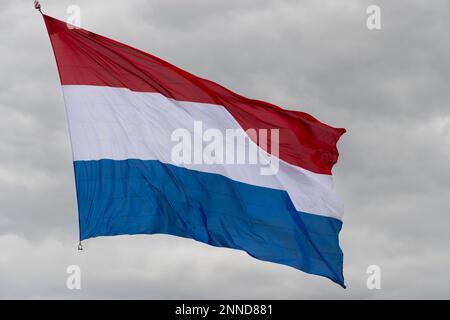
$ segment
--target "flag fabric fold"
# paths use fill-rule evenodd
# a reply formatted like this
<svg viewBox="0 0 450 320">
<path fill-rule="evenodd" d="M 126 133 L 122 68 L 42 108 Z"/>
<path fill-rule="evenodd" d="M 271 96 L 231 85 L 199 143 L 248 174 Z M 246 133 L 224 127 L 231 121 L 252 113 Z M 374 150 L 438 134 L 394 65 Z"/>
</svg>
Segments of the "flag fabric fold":
<svg viewBox="0 0 450 320">
<path fill-rule="evenodd" d="M 214 82 L 200 78 L 148 53 L 80 28 L 69 27 L 66 23 L 45 15 L 45 21 L 55 56 L 64 96 L 74 163 L 81 240 L 101 236 L 128 234 L 168 234 L 193 239 L 215 246 L 239 249 L 258 259 L 287 265 L 309 273 L 324 276 L 344 287 L 343 257 L 338 238 L 342 225 L 343 206 L 334 193 L 331 171 L 338 158 L 337 141 L 346 130 L 332 127 L 303 112 L 287 110 L 266 102 L 247 98 L 233 92 Z M 204 130 L 212 129 L 257 130 L 278 130 L 278 140 L 269 135 L 266 140 L 248 134 L 249 143 L 268 160 L 272 155 L 280 162 L 277 171 L 274 175 L 260 175 L 259 167 L 253 164 L 208 163 L 196 161 L 181 164 L 173 161 L 173 132 L 182 127 L 194 136 L 199 122 Z"/>
</svg>

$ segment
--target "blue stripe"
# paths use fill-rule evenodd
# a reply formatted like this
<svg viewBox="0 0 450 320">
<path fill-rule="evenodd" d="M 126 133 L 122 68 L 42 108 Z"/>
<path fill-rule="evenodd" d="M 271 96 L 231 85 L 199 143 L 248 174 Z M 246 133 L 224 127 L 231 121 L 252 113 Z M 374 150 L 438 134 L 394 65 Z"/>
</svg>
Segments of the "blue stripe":
<svg viewBox="0 0 450 320">
<path fill-rule="evenodd" d="M 151 160 L 147 161 L 132 159 L 128 160 L 110 160 L 74 161 L 80 224 L 80 239 L 125 234 L 150 234 L 161 233 L 190 238 L 215 246 L 239 249 L 258 259 L 288 265 L 306 272 L 324 276 L 343 286 L 344 282 L 342 270 L 343 255 L 337 238 L 343 223 L 336 219 L 307 213 L 297 212 L 288 195 L 285 191 L 255 186 L 235 181 L 220 175 L 191 170 Z"/>
</svg>

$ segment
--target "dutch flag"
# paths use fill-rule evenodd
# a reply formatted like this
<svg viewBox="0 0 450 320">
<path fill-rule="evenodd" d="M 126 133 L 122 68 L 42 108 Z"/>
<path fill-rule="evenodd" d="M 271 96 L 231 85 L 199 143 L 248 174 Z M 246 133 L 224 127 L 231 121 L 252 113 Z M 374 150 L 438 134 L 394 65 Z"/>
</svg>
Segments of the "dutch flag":
<svg viewBox="0 0 450 320">
<path fill-rule="evenodd" d="M 302 112 L 286 110 L 269 103 L 244 97 L 208 80 L 200 78 L 152 55 L 84 29 L 69 27 L 65 22 L 43 15 L 55 55 L 64 97 L 72 147 L 79 215 L 80 240 L 101 236 L 162 233 L 193 239 L 215 246 L 239 249 L 258 259 L 287 265 L 309 273 L 324 276 L 343 286 L 343 257 L 338 238 L 342 225 L 343 206 L 333 192 L 331 171 L 338 158 L 337 142 L 346 129 L 333 128 Z M 234 147 L 247 144 L 248 153 L 239 158 Z M 227 137 L 227 131 L 243 133 L 245 140 L 239 140 L 239 134 L 230 141 Z"/>
</svg>

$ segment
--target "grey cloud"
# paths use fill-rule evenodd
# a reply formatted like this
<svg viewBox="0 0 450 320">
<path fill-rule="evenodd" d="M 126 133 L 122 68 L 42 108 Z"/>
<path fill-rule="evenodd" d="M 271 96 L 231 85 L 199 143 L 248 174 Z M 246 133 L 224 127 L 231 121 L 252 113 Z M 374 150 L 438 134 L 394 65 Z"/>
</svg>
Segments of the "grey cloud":
<svg viewBox="0 0 450 320">
<path fill-rule="evenodd" d="M 7 298 L 308 298 L 370 299 L 413 298 L 449 298 L 450 238 L 448 234 L 450 187 L 450 92 L 447 87 L 450 80 L 450 46 L 446 34 L 450 27 L 448 1 L 377 1 L 382 9 L 382 31 L 368 31 L 365 26 L 366 8 L 373 1 L 268 1 L 253 0 L 235 1 L 204 0 L 178 1 L 40 1 L 48 14 L 65 20 L 67 5 L 80 4 L 84 27 L 154 54 L 196 74 L 218 82 L 239 93 L 310 113 L 325 122 L 349 130 L 339 143 L 340 161 L 334 170 L 336 190 L 345 203 L 346 211 L 341 241 L 345 256 L 344 268 L 348 289 L 343 290 L 326 279 L 308 275 L 287 267 L 254 260 L 242 252 L 211 247 L 188 240 L 163 235 L 101 238 L 85 241 L 85 251 L 76 251 L 78 231 L 70 146 L 56 66 L 43 22 L 28 0 L 5 3 L 0 14 L 0 44 L 0 255 L 0 298 Z M 82 266 L 82 291 L 70 291 L 65 288 L 66 269 L 71 263 Z M 365 285 L 366 267 L 377 263 L 382 269 L 382 290 L 368 291 Z"/>
</svg>

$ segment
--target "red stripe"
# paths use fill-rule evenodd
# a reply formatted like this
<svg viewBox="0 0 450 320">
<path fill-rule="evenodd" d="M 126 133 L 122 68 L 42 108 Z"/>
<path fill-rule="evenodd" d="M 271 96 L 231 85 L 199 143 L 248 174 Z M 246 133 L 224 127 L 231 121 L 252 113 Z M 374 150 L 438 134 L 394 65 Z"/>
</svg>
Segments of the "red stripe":
<svg viewBox="0 0 450 320">
<path fill-rule="evenodd" d="M 43 15 L 50 36 L 56 59 L 62 85 L 93 85 L 128 88 L 133 91 L 146 92 L 157 92 L 175 100 L 217 104 L 225 107 L 244 129 L 279 129 L 280 148 L 279 157 L 289 163 L 317 173 L 331 174 L 331 170 L 338 158 L 336 144 L 345 129 L 337 129 L 320 122 L 310 115 L 302 112 L 285 110 L 272 104 L 243 97 L 211 81 L 200 78 L 147 53 L 110 39 L 82 29 L 69 29 L 65 22 Z M 270 150 L 270 140 L 266 149 Z"/>
</svg>

